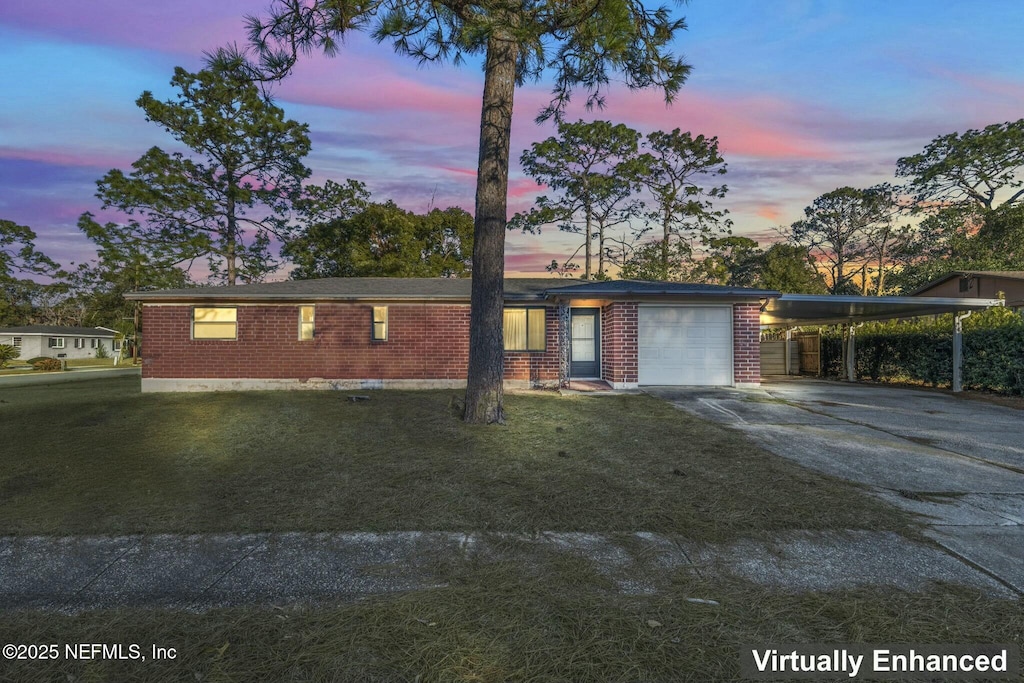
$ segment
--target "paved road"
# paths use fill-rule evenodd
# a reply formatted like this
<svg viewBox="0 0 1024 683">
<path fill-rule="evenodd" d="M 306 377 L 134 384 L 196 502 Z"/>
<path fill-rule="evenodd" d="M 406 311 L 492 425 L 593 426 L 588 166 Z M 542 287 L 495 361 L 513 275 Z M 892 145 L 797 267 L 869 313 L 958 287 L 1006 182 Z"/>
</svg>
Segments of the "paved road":
<svg viewBox="0 0 1024 683">
<path fill-rule="evenodd" d="M 740 429 L 771 452 L 817 470 L 865 485 L 884 500 L 924 517 L 929 525 L 929 535 L 949 551 L 1024 594 L 1024 411 L 959 398 L 938 392 L 813 380 L 786 380 L 767 383 L 757 390 L 662 387 L 648 391 L 695 415 Z"/>
<path fill-rule="evenodd" d="M 0 388 L 34 385 L 56 384 L 60 383 L 86 381 L 95 379 L 108 378 L 129 375 L 141 375 L 141 369 L 136 367 L 118 368 L 102 368 L 78 368 L 63 372 L 50 372 L 19 375 L 0 376 Z"/>
</svg>

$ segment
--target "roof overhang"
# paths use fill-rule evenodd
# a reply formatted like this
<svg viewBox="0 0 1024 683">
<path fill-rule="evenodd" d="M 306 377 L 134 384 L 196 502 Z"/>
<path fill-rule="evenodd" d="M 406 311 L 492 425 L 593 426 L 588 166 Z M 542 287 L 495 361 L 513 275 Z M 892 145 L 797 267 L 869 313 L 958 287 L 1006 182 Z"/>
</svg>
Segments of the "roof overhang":
<svg viewBox="0 0 1024 683">
<path fill-rule="evenodd" d="M 833 324 L 904 318 L 984 309 L 1005 304 L 999 299 L 918 297 L 880 297 L 785 294 L 768 301 L 761 313 L 761 324 L 768 326 L 787 326 Z"/>
</svg>

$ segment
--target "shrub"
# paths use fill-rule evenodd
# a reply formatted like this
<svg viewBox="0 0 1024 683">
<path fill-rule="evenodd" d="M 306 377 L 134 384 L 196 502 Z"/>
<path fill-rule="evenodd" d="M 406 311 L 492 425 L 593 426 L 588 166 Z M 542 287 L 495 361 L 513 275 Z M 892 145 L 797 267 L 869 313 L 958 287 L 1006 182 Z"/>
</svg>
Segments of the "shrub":
<svg viewBox="0 0 1024 683">
<path fill-rule="evenodd" d="M 37 362 L 43 360 L 48 360 L 51 358 L 47 356 L 42 356 L 38 357 L 34 357 L 25 361 L 29 365 L 33 365 Z"/>
<path fill-rule="evenodd" d="M 42 358 L 33 363 L 33 368 L 37 371 L 41 371 L 45 372 L 50 371 L 58 371 L 62 370 L 62 363 L 59 359 L 49 358 Z"/>
<path fill-rule="evenodd" d="M 952 355 L 953 315 L 948 315 L 904 321 L 869 322 L 858 328 L 856 335 L 856 373 L 859 378 L 869 378 L 874 381 L 914 381 L 936 386 L 949 386 L 952 381 Z M 994 308 L 972 315 L 964 321 L 963 346 L 963 387 L 1012 394 L 1024 394 L 1024 318 L 1006 308 Z M 835 376 L 845 375 L 842 359 L 843 340 L 841 327 L 822 329 L 821 352 L 823 373 Z"/>
<path fill-rule="evenodd" d="M 6 367 L 9 362 L 19 357 L 20 355 L 20 349 L 12 345 L 0 344 L 0 368 Z"/>
<path fill-rule="evenodd" d="M 103 344 L 101 339 L 95 353 L 95 358 L 100 359 L 105 359 L 110 358 L 110 356 Z"/>
</svg>

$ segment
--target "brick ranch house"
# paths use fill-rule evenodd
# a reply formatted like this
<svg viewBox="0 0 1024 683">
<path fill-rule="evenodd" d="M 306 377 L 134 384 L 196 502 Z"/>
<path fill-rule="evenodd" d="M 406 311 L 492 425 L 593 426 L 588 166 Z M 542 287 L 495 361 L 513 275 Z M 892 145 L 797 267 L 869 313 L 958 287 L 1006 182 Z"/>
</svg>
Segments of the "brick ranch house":
<svg viewBox="0 0 1024 683">
<path fill-rule="evenodd" d="M 326 279 L 132 293 L 127 298 L 142 302 L 143 391 L 187 391 L 315 388 L 355 389 L 464 387 L 467 370 L 471 283 L 468 279 L 412 278 L 330 278 Z M 760 381 L 759 314 L 762 306 L 779 292 L 711 285 L 641 281 L 588 282 L 575 280 L 513 278 L 505 281 L 505 378 L 507 387 L 560 386 L 571 379 L 603 379 L 614 388 L 662 385 L 756 386 Z"/>
</svg>

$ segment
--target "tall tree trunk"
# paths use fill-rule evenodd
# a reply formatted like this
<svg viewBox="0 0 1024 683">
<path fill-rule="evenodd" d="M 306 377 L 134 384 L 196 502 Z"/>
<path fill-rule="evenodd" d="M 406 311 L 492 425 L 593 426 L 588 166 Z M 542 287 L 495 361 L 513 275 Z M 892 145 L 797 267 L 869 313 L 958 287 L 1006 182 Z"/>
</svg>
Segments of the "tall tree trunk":
<svg viewBox="0 0 1024 683">
<path fill-rule="evenodd" d="M 839 293 L 842 286 L 843 288 L 845 281 L 844 273 L 845 267 L 845 263 L 841 255 L 837 255 L 836 266 L 836 274 L 833 278 L 833 284 L 831 294 L 835 295 Z"/>
<path fill-rule="evenodd" d="M 598 277 L 603 279 L 605 266 L 605 226 L 602 219 L 599 223 L 599 234 L 598 245 L 599 249 L 598 260 Z"/>
<path fill-rule="evenodd" d="M 585 219 L 585 280 L 592 280 L 592 226 L 591 211 L 589 207 L 585 207 L 586 216 Z"/>
<path fill-rule="evenodd" d="M 504 247 L 507 216 L 507 198 L 510 139 L 518 46 L 507 36 L 495 34 L 488 39 L 482 107 L 474 231 L 472 274 L 469 357 L 464 420 L 471 423 L 500 423 L 504 421 L 503 404 L 503 303 Z"/>
<path fill-rule="evenodd" d="M 664 280 L 668 280 L 669 266 L 669 249 L 670 235 L 669 210 L 665 208 L 663 218 L 663 238 L 661 244 L 661 255 L 662 277 Z"/>
<path fill-rule="evenodd" d="M 884 249 L 879 253 L 878 266 L 878 274 L 876 282 L 876 296 L 882 296 L 884 291 L 885 271 L 885 265 L 886 253 Z"/>
<path fill-rule="evenodd" d="M 236 284 L 237 271 L 236 264 L 236 236 L 237 224 L 235 212 L 235 200 L 233 194 L 233 177 L 229 171 L 228 178 L 229 187 L 226 203 L 227 224 L 226 228 L 227 232 L 226 239 L 225 254 L 227 265 L 227 284 L 232 286 Z"/>
</svg>

